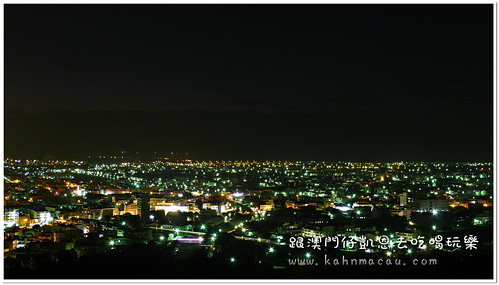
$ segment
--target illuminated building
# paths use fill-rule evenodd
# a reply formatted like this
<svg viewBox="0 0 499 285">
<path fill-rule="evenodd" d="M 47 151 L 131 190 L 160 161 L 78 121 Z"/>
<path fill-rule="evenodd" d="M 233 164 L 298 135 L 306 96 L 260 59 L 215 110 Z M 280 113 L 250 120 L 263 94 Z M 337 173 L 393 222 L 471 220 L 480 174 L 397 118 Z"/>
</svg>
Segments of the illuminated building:
<svg viewBox="0 0 499 285">
<path fill-rule="evenodd" d="M 130 213 L 132 215 L 138 215 L 139 213 L 138 205 L 137 204 L 129 203 L 131 204 L 126 204 L 124 207 L 124 212 L 123 210 L 121 214 Z"/>
<path fill-rule="evenodd" d="M 38 223 L 42 225 L 49 224 L 53 221 L 53 219 L 50 212 L 46 211 L 42 211 L 44 212 L 35 212 L 35 219 L 37 219 Z"/>
<path fill-rule="evenodd" d="M 5 211 L 4 214 L 4 223 L 5 227 L 9 227 L 19 224 L 19 211 L 17 210 L 12 210 L 10 211 Z"/>
<path fill-rule="evenodd" d="M 161 203 L 163 204 L 159 204 L 155 205 L 153 209 L 156 211 L 164 211 L 166 215 L 169 212 L 177 212 L 175 211 L 188 212 L 189 210 L 189 205 L 177 205 L 173 203 Z"/>
<path fill-rule="evenodd" d="M 408 194 L 409 193 L 405 192 L 401 194 L 400 195 L 400 203 L 399 203 L 402 207 L 406 205 L 408 201 Z"/>
<path fill-rule="evenodd" d="M 441 199 L 431 199 L 427 200 L 418 200 L 416 210 L 426 212 L 441 211 L 445 211 L 449 210 L 450 203 L 449 200 Z"/>
</svg>

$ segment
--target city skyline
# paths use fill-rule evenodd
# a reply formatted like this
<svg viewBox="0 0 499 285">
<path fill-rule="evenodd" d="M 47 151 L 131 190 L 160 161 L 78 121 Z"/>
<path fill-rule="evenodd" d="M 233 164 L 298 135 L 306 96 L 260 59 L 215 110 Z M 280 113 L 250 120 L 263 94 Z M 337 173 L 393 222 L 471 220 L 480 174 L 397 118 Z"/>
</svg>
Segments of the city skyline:
<svg viewBox="0 0 499 285">
<path fill-rule="evenodd" d="M 146 163 L 87 163 L 79 161 L 23 161 L 7 159 L 4 163 L 5 179 L 4 209 L 5 269 L 7 278 L 69 278 L 114 278 L 168 279 L 173 278 L 278 278 L 374 278 L 416 279 L 425 278 L 492 278 L 493 218 L 493 163 L 409 163 L 235 162 L 204 163 L 165 160 Z M 395 271 L 381 269 L 377 262 L 389 263 L 403 261 L 405 266 L 397 266 Z M 299 266 L 295 262 L 305 262 L 303 258 L 316 260 L 321 266 Z M 334 239 L 346 237 L 353 246 L 338 246 Z M 356 263 L 352 268 L 342 261 L 332 270 L 331 264 L 338 259 Z M 376 260 L 374 264 L 358 264 L 356 258 Z M 322 259 L 323 254 L 332 259 L 330 264 Z M 313 246 L 311 239 L 320 241 L 319 247 Z M 300 239 L 309 246 L 300 246 Z"/>
<path fill-rule="evenodd" d="M 496 254 L 495 155 L 495 14 L 497 3 L 485 4 L 27 4 L 4 4 L 4 126 L 3 193 L 4 277 L 9 280 L 144 280 L 255 280 L 438 280 L 443 281 L 496 279 Z"/>
</svg>

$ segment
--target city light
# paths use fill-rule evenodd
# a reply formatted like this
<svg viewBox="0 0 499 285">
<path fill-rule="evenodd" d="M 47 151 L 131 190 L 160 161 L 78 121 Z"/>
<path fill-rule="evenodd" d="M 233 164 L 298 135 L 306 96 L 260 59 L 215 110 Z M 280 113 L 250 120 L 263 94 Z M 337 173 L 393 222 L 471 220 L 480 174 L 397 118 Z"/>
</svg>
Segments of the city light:
<svg viewBox="0 0 499 285">
<path fill-rule="evenodd" d="M 475 167 L 464 164 L 453 164 L 453 172 L 431 172 L 427 169 L 436 164 L 409 163 L 399 169 L 395 163 L 358 163 L 274 162 L 235 163 L 161 162 L 157 163 L 105 164 L 78 166 L 79 171 L 59 170 L 45 173 L 39 169 L 40 174 L 58 181 L 67 181 L 72 174 L 89 194 L 85 200 L 73 195 L 74 189 L 59 189 L 56 183 L 30 176 L 22 179 L 22 183 L 12 185 L 6 180 L 8 187 L 5 202 L 10 205 L 5 208 L 4 225 L 21 229 L 8 229 L 5 235 L 7 252 L 14 254 L 18 248 L 29 249 L 31 240 L 43 241 L 42 237 L 28 235 L 35 224 L 44 227 L 52 239 L 60 239 L 57 230 L 64 228 L 73 232 L 77 254 L 82 251 L 79 240 L 90 243 L 97 237 L 102 238 L 95 249 L 105 254 L 113 251 L 125 254 L 131 246 L 142 243 L 144 252 L 171 249 L 172 255 L 161 255 L 165 259 L 187 259 L 194 256 L 204 262 L 225 260 L 225 266 L 235 263 L 253 268 L 254 263 L 278 264 L 284 256 L 322 260 L 323 256 L 314 254 L 314 250 L 325 250 L 312 247 L 317 239 L 337 236 L 359 240 L 363 237 L 374 240 L 374 244 L 362 248 L 355 246 L 346 250 L 354 254 L 388 258 L 401 254 L 408 258 L 423 250 L 439 253 L 436 243 L 430 239 L 428 249 L 424 243 L 400 248 L 396 240 L 402 239 L 407 241 L 440 231 L 438 220 L 440 215 L 452 218 L 460 228 L 474 234 L 475 225 L 492 227 L 493 216 L 488 208 L 468 210 L 472 200 L 476 200 L 475 206 L 492 203 L 488 196 L 471 197 L 492 178 L 490 173 L 482 180 L 476 181 L 477 173 L 466 169 Z M 56 190 L 60 191 L 58 196 L 72 198 L 73 207 L 46 210 L 37 193 L 30 193 L 40 183 L 42 191 L 52 199 Z M 230 194 L 241 184 L 234 184 L 229 175 L 244 179 L 249 175 L 262 179 L 266 186 L 244 189 L 244 199 L 235 202 Z M 435 178 L 470 186 L 450 188 L 443 197 L 421 199 Z M 377 173 L 385 172 L 393 169 L 393 176 L 384 175 L 386 183 L 377 189 L 369 185 L 379 180 Z M 448 247 L 444 236 L 443 247 L 466 259 L 468 255 L 463 242 L 460 249 Z M 168 180 L 161 176 L 155 178 L 154 174 L 167 171 L 180 172 L 185 175 Z M 107 185 L 99 188 L 79 177 L 91 177 Z M 233 203 L 250 204 L 250 198 L 258 206 L 237 210 Z M 279 188 L 279 183 L 291 184 L 292 180 L 302 186 L 291 189 Z M 7 171 L 12 174 L 20 166 L 18 177 L 27 172 L 22 164 Z M 148 186 L 147 192 L 132 187 L 136 181 Z M 458 235 L 454 227 L 446 227 L 445 234 L 451 236 Z M 167 207 L 176 207 L 177 211 L 166 215 L 161 212 Z M 360 183 L 360 188 L 347 188 L 344 182 Z M 460 214 L 450 208 L 452 203 L 462 205 Z M 123 182 L 123 188 L 116 189 L 111 186 L 128 179 L 129 183 Z M 334 206 L 349 207 L 349 211 L 334 210 Z M 468 180 L 461 181 L 453 176 L 457 172 Z M 142 218 L 143 205 L 148 203 L 150 207 Z M 407 188 L 401 198 L 398 184 Z M 29 183 L 24 193 L 16 188 Z M 188 191 L 198 190 L 199 195 L 194 198 Z M 242 259 L 243 250 L 254 253 Z M 488 244 L 480 243 L 484 251 L 491 248 Z M 386 248 L 377 248 L 376 243 L 386 243 Z M 220 201 L 220 193 L 225 187 L 226 195 Z M 409 206 L 399 206 L 400 198 Z M 334 182 L 329 178 L 332 172 L 336 176 Z M 446 204 L 450 210 L 442 210 Z M 460 220 L 461 215 L 470 218 Z M 363 216 L 364 211 L 373 213 Z M 414 178 L 423 176 L 421 181 Z M 141 177 L 147 176 L 150 182 Z M 22 208 L 25 202 L 29 207 Z M 265 216 L 267 221 L 260 220 Z"/>
</svg>

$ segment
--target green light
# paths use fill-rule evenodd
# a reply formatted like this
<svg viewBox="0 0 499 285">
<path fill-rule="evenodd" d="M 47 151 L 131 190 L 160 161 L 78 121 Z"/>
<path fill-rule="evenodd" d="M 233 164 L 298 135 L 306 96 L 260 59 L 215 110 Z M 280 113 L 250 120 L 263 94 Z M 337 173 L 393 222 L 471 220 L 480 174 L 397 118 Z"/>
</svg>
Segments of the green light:
<svg viewBox="0 0 499 285">
<path fill-rule="evenodd" d="M 234 263 L 235 262 L 235 258 L 233 257 L 231 257 L 230 260 L 231 263 Z"/>
<path fill-rule="evenodd" d="M 412 249 L 408 249 L 407 252 L 409 254 L 413 253 L 412 252 Z"/>
<path fill-rule="evenodd" d="M 109 243 L 112 247 L 115 243 L 112 239 Z"/>
<path fill-rule="evenodd" d="M 201 225 L 201 229 L 203 229 L 203 230 L 207 227 L 204 225 L 205 224 Z"/>
<path fill-rule="evenodd" d="M 310 258 L 311 256 L 311 254 L 310 253 L 306 253 L 306 258 Z"/>
<path fill-rule="evenodd" d="M 160 236 L 159 238 L 160 240 L 164 240 L 164 236 Z"/>
<path fill-rule="evenodd" d="M 436 230 L 437 226 L 436 228 L 436 225 L 432 225 L 432 229 L 435 230 Z"/>
<path fill-rule="evenodd" d="M 124 220 L 122 223 L 123 226 L 127 224 L 126 223 Z"/>
<path fill-rule="evenodd" d="M 275 251 L 273 247 L 269 247 L 268 251 L 270 252 L 268 253 L 273 253 Z"/>
</svg>

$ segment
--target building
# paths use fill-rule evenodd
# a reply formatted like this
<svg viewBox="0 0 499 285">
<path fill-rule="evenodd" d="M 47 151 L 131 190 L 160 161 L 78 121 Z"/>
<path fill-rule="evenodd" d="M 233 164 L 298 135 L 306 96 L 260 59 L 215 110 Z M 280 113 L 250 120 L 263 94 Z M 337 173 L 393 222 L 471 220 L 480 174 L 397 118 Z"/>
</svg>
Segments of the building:
<svg viewBox="0 0 499 285">
<path fill-rule="evenodd" d="M 189 205 L 181 205 L 173 203 L 169 202 L 171 203 L 166 203 L 156 204 L 153 209 L 155 210 L 153 211 L 159 211 L 163 210 L 165 213 L 166 214 L 169 212 L 174 212 L 178 211 L 183 212 L 188 212 L 189 210 Z"/>
<path fill-rule="evenodd" d="M 4 213 L 4 226 L 7 227 L 16 226 L 14 225 L 19 224 L 19 211 L 15 209 L 13 210 L 7 211 L 7 209 Z"/>
<path fill-rule="evenodd" d="M 449 200 L 441 199 L 430 199 L 426 200 L 419 200 L 417 204 L 416 210 L 419 211 L 426 212 L 441 211 L 445 211 L 449 210 L 450 203 Z"/>
<path fill-rule="evenodd" d="M 138 215 L 139 213 L 139 209 L 137 204 L 127 204 L 124 206 L 124 210 L 122 214 L 130 213 L 132 215 Z"/>
<path fill-rule="evenodd" d="M 43 211 L 39 212 L 35 212 L 35 217 L 34 217 L 40 225 L 50 224 L 53 220 L 53 219 L 50 212 L 46 211 Z"/>
<path fill-rule="evenodd" d="M 400 197 L 400 206 L 405 206 L 407 204 L 408 200 L 408 194 L 409 193 L 405 192 L 401 194 L 400 193 L 399 199 Z"/>
<path fill-rule="evenodd" d="M 149 219 L 150 211 L 150 197 L 149 193 L 145 192 L 143 192 L 138 198 L 137 196 L 138 213 L 141 217 L 143 221 L 145 221 Z"/>
</svg>

